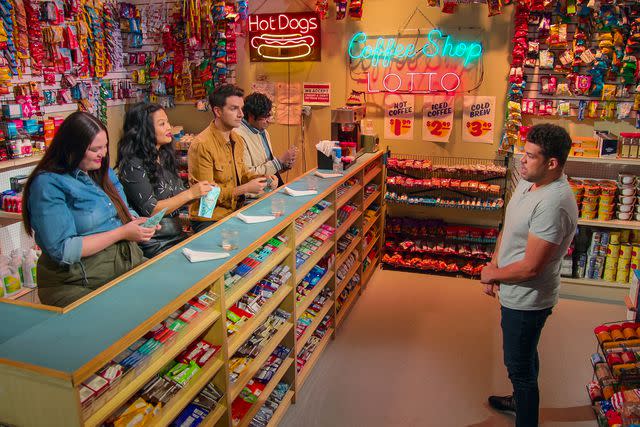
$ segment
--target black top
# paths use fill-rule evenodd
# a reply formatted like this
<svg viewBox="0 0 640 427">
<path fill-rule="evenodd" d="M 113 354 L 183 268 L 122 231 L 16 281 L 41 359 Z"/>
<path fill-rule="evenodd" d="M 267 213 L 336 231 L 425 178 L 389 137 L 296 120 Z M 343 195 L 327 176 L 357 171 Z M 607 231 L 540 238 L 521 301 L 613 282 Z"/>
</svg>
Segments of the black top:
<svg viewBox="0 0 640 427">
<path fill-rule="evenodd" d="M 158 166 L 158 182 L 154 185 L 151 184 L 147 171 L 146 171 L 140 158 L 134 157 L 129 160 L 118 172 L 120 180 L 122 184 L 130 206 L 141 216 L 150 216 L 158 201 L 173 197 L 185 190 L 183 183 L 175 171 L 170 171 Z M 178 210 L 166 213 L 165 217 L 172 217 L 178 215 Z"/>
</svg>

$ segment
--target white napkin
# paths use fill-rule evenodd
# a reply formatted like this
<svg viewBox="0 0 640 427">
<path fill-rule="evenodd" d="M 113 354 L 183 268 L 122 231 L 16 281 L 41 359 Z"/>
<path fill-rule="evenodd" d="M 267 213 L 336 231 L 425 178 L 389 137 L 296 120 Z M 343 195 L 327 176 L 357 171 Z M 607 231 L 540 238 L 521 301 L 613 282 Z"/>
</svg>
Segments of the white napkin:
<svg viewBox="0 0 640 427">
<path fill-rule="evenodd" d="M 276 217 L 272 215 L 266 215 L 262 216 L 258 215 L 246 215 L 242 213 L 238 213 L 236 218 L 238 218 L 244 222 L 249 224 L 254 223 L 258 223 L 270 221 L 275 220 Z"/>
<path fill-rule="evenodd" d="M 313 195 L 319 193 L 315 190 L 294 190 L 288 187 L 284 187 L 284 193 L 289 195 L 293 197 L 304 196 Z"/>
<path fill-rule="evenodd" d="M 343 176 L 343 174 L 337 173 L 324 173 L 317 170 L 314 173 L 314 175 L 324 179 L 330 178 L 334 178 L 338 177 Z"/>
<path fill-rule="evenodd" d="M 230 254 L 226 252 L 215 252 L 195 251 L 187 248 L 183 248 L 182 252 L 185 256 L 190 262 L 197 262 L 214 260 L 219 259 L 226 258 L 230 256 Z"/>
</svg>

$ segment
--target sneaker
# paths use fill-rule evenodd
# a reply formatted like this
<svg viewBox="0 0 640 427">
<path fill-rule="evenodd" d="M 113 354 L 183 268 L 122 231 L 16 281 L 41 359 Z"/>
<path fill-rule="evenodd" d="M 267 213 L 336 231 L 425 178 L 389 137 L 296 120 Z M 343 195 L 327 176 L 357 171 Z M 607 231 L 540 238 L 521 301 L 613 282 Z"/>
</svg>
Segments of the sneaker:
<svg viewBox="0 0 640 427">
<path fill-rule="evenodd" d="M 488 401 L 489 405 L 494 409 L 501 411 L 506 411 L 515 413 L 516 411 L 515 399 L 512 394 L 508 396 L 489 396 Z"/>
</svg>

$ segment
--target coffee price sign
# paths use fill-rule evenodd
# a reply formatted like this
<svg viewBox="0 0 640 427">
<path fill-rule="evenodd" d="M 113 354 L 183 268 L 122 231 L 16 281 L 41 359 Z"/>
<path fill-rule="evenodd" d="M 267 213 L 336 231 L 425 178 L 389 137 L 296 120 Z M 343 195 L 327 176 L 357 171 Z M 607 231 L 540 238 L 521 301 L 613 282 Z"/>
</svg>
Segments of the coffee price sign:
<svg viewBox="0 0 640 427">
<path fill-rule="evenodd" d="M 388 139 L 404 139 L 409 140 L 413 139 L 413 131 L 415 119 L 414 114 L 414 104 L 415 100 L 413 95 L 397 94 L 387 94 L 385 97 L 385 115 L 384 136 Z"/>
<path fill-rule="evenodd" d="M 422 138 L 425 141 L 440 142 L 448 142 L 453 128 L 454 100 L 454 96 L 425 96 L 423 106 L 423 127 Z"/>
<path fill-rule="evenodd" d="M 495 97 L 489 96 L 465 96 L 464 103 L 462 133 L 462 138 L 464 142 L 475 142 L 493 144 L 494 140 L 495 116 Z"/>
</svg>

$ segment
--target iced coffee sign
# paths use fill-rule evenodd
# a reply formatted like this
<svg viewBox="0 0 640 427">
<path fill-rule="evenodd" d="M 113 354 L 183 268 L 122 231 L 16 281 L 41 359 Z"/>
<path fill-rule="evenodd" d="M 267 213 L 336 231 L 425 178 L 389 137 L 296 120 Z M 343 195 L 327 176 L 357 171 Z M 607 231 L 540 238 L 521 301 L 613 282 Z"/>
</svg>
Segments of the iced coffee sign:
<svg viewBox="0 0 640 427">
<path fill-rule="evenodd" d="M 409 140 L 413 139 L 414 125 L 415 117 L 414 119 L 415 108 L 413 95 L 401 94 L 387 94 L 385 97 L 385 116 L 384 135 L 386 139 L 404 139 Z"/>
<path fill-rule="evenodd" d="M 462 140 L 465 142 L 475 142 L 491 144 L 494 142 L 495 114 L 495 97 L 489 96 L 464 96 L 464 102 L 462 132 Z"/>
</svg>

